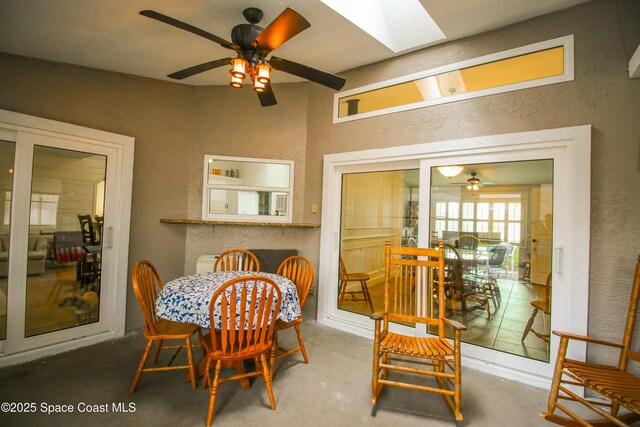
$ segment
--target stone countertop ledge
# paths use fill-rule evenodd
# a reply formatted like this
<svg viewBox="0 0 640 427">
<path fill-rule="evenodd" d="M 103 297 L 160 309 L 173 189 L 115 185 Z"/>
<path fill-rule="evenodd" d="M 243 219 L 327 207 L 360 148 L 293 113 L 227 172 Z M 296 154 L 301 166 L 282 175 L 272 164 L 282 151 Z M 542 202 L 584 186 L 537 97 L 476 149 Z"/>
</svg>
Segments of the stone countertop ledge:
<svg viewBox="0 0 640 427">
<path fill-rule="evenodd" d="M 204 225 L 223 225 L 246 226 L 278 227 L 286 227 L 309 228 L 319 228 L 321 224 L 305 223 L 277 223 L 255 222 L 246 222 L 224 221 L 213 221 L 193 219 L 160 219 L 161 223 L 171 224 Z"/>
</svg>

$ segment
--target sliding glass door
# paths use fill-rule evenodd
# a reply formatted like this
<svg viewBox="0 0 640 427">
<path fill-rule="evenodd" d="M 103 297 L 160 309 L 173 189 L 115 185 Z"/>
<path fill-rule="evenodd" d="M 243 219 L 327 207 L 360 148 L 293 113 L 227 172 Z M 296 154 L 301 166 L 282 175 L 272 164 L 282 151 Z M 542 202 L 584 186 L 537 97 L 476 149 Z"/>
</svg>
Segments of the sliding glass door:
<svg viewBox="0 0 640 427">
<path fill-rule="evenodd" d="M 124 311 L 124 288 L 120 283 L 126 275 L 126 247 L 122 250 L 121 243 L 128 241 L 120 232 L 128 232 L 128 205 L 126 195 L 130 192 L 123 185 L 123 174 L 125 170 L 123 145 L 107 141 L 127 138 L 79 127 L 78 133 L 91 133 L 93 138 L 71 137 L 69 125 L 61 125 L 66 134 L 25 130 L 0 123 L 0 174 L 2 223 L 0 229 L 0 352 L 6 357 L 18 353 L 45 348 L 54 345 L 58 348 L 77 346 L 79 342 L 95 342 L 100 337 L 114 336 L 124 324 L 115 313 Z M 40 119 L 7 114 L 9 118 L 38 124 Z M 56 122 L 42 121 L 43 125 L 57 127 Z M 123 222 L 122 214 L 126 215 L 125 228 L 117 230 Z"/>
<path fill-rule="evenodd" d="M 542 385 L 550 378 L 558 343 L 549 331 L 556 329 L 585 333 L 588 298 L 588 225 L 589 127 L 494 136 L 404 147 L 400 155 L 396 148 L 325 156 L 323 209 L 319 281 L 330 285 L 319 288 L 318 319 L 320 323 L 369 337 L 373 326 L 369 314 L 384 308 L 384 243 L 389 239 L 393 245 L 431 247 L 443 244 L 446 258 L 445 284 L 448 311 L 443 316 L 459 320 L 469 328 L 462 336 L 464 360 L 474 366 Z M 395 330 L 419 336 L 431 333 L 422 325 L 391 325 Z M 458 165 L 458 175 L 446 177 L 439 168 Z M 585 359 L 585 348 L 574 348 L 572 358 Z"/>
</svg>

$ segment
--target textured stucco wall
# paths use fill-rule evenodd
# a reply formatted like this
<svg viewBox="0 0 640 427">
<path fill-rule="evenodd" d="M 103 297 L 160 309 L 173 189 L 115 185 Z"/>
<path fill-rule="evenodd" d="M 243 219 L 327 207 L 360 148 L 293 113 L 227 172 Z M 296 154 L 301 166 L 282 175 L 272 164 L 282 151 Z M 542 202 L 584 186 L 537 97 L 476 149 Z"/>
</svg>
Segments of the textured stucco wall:
<svg viewBox="0 0 640 427">
<path fill-rule="evenodd" d="M 306 188 L 307 204 L 320 199 L 322 184 L 322 156 L 331 153 L 388 147 L 486 135 L 592 124 L 592 170 L 589 331 L 596 336 L 618 339 L 624 320 L 636 258 L 640 252 L 640 195 L 637 190 L 640 183 L 640 79 L 631 80 L 628 76 L 628 62 L 640 41 L 640 2 L 633 0 L 602 0 L 470 38 L 450 43 L 344 73 L 348 89 L 484 55 L 570 34 L 575 35 L 575 81 L 485 97 L 335 125 L 331 123 L 333 93 L 310 85 Z M 589 349 L 592 360 L 605 356 L 598 351 Z"/>
<path fill-rule="evenodd" d="M 135 137 L 135 143 L 131 225 L 130 231 L 129 270 L 136 260 L 147 258 L 156 264 L 163 278 L 182 276 L 186 233 L 183 227 L 169 226 L 158 223 L 161 217 L 186 217 L 188 201 L 187 197 L 188 179 L 187 153 L 183 148 L 189 146 L 189 134 L 192 106 L 192 90 L 186 86 L 72 66 L 0 55 L 0 108 L 13 111 Z M 127 329 L 140 328 L 144 323 L 129 282 L 127 300 Z"/>
<path fill-rule="evenodd" d="M 193 107 L 195 111 L 192 129 L 189 178 L 189 218 L 201 218 L 202 196 L 203 162 L 205 154 L 288 160 L 294 160 L 294 183 L 293 222 L 301 222 L 303 217 L 305 188 L 304 183 L 305 172 L 307 129 L 307 84 L 302 84 L 273 85 L 278 104 L 270 107 L 261 107 L 255 94 L 248 86 L 239 91 L 228 86 L 195 88 Z M 297 249 L 317 266 L 317 248 L 307 244 L 313 234 L 297 228 L 188 225 L 185 264 L 184 269 L 186 274 L 194 272 L 197 257 L 203 254 L 217 254 L 232 247 L 248 248 Z"/>
</svg>

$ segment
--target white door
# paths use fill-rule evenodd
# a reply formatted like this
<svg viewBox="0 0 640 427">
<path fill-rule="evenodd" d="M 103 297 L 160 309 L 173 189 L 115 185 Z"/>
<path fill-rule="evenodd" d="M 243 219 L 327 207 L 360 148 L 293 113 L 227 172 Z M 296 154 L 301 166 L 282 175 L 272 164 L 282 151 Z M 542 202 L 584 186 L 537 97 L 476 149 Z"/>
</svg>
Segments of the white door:
<svg viewBox="0 0 640 427">
<path fill-rule="evenodd" d="M 10 123 L 14 118 L 19 122 L 27 116 L 7 114 L 9 124 L 0 122 L 0 163 L 5 171 L 11 171 L 0 182 L 3 222 L 0 234 L 2 253 L 0 260 L 0 290 L 6 302 L 3 321 L 0 325 L 0 348 L 5 357 L 30 351 L 34 354 L 49 346 L 63 348 L 123 334 L 123 317 L 126 289 L 126 276 L 128 239 L 130 180 L 129 161 L 124 161 L 126 149 L 120 144 L 16 126 Z M 55 128 L 61 124 L 34 118 L 33 123 Z M 90 132 L 84 128 L 72 127 L 79 134 Z M 110 134 L 95 131 L 108 140 Z"/>
</svg>

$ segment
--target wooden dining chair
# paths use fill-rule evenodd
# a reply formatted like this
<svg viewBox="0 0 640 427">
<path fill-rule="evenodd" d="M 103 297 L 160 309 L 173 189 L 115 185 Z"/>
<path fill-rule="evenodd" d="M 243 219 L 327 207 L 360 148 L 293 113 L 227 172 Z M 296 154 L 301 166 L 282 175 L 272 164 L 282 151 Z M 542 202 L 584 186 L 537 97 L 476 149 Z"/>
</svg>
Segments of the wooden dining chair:
<svg viewBox="0 0 640 427">
<path fill-rule="evenodd" d="M 142 373 L 147 372 L 188 369 L 192 387 L 196 389 L 196 379 L 192 348 L 200 345 L 191 343 L 191 336 L 197 333 L 202 344 L 202 338 L 200 327 L 194 324 L 175 322 L 160 318 L 156 315 L 154 306 L 159 292 L 164 285 L 155 266 L 148 260 L 137 261 L 133 268 L 132 278 L 134 293 L 142 310 L 146 326 L 143 333 L 148 342 L 139 364 L 129 393 L 134 393 Z M 167 366 L 144 368 L 154 342 L 158 342 L 153 362 L 156 365 L 160 351 L 166 349 L 176 349 L 175 353 L 170 360 Z M 171 366 L 176 357 L 182 348 L 187 348 L 187 365 Z M 164 345 L 164 340 L 184 340 L 185 344 L 175 345 Z"/>
<path fill-rule="evenodd" d="M 299 318 L 290 322 L 285 322 L 278 319 L 275 324 L 270 363 L 273 375 L 275 360 L 288 356 L 298 351 L 302 353 L 305 363 L 308 363 L 308 357 L 300 329 L 300 325 L 302 322 L 302 315 Z M 310 261 L 302 256 L 290 256 L 282 262 L 277 271 L 278 275 L 289 278 L 295 284 L 300 302 L 300 307 L 303 308 L 311 289 L 314 278 L 314 270 Z M 279 347 L 278 342 L 278 332 L 293 327 L 294 327 L 298 338 L 298 347 L 288 350 Z"/>
<path fill-rule="evenodd" d="M 532 328 L 538 312 L 541 311 L 548 316 L 550 315 L 550 305 L 551 297 L 550 299 L 551 280 L 552 274 L 549 273 L 546 280 L 546 283 L 543 290 L 543 300 L 534 300 L 530 302 L 531 306 L 533 307 L 533 311 L 526 325 L 520 341 L 524 342 L 529 332 L 533 332 L 537 337 L 549 343 L 549 338 L 550 336 L 548 332 L 544 331 L 539 332 Z"/>
<path fill-rule="evenodd" d="M 594 425 L 627 425 L 640 420 L 640 378 L 638 374 L 640 366 L 640 351 L 631 348 L 638 334 L 634 332 L 640 297 L 640 255 L 637 260 L 626 320 L 621 342 L 612 342 L 590 337 L 561 332 L 553 331 L 560 339 L 554 374 L 549 394 L 547 411 L 540 414 L 543 419 L 565 426 Z M 603 346 L 619 350 L 617 364 L 610 364 L 586 362 L 570 359 L 567 355 L 569 344 L 575 341 L 586 343 L 590 346 Z M 579 408 L 585 407 L 601 417 L 597 419 L 585 419 L 583 411 L 575 410 L 574 405 Z M 576 390 L 575 386 L 582 387 L 592 395 L 583 398 Z M 566 415 L 555 414 L 556 409 Z M 627 410 L 623 414 L 621 407 Z"/>
<path fill-rule="evenodd" d="M 385 385 L 441 394 L 447 406 L 457 421 L 461 421 L 463 417 L 460 410 L 461 404 L 461 368 L 460 335 L 467 328 L 462 324 L 444 317 L 445 309 L 445 286 L 436 286 L 437 283 L 444 283 L 445 261 L 443 243 L 439 243 L 438 249 L 394 247 L 387 240 L 386 245 L 385 274 L 385 310 L 370 316 L 375 322 L 374 333 L 372 388 L 371 404 L 375 405 Z M 420 337 L 392 332 L 389 327 L 390 322 L 415 324 L 423 326 L 436 336 Z M 394 371 L 421 375 L 436 380 L 437 386 L 423 384 L 402 382 L 400 378 L 389 378 L 389 373 Z M 445 330 L 449 326 L 453 331 L 453 343 L 445 338 Z M 416 293 L 411 291 L 415 284 Z M 425 367 L 432 367 L 428 371 Z"/>
<path fill-rule="evenodd" d="M 242 249 L 230 249 L 219 255 L 214 264 L 213 272 L 226 271 L 245 271 L 256 272 L 260 271 L 260 265 L 258 259 L 252 252 Z"/>
<path fill-rule="evenodd" d="M 243 276 L 229 281 L 215 291 L 210 302 L 211 333 L 202 338 L 207 356 L 203 388 L 209 384 L 210 394 L 206 426 L 212 424 L 218 387 L 220 383 L 235 380 L 243 380 L 253 376 L 263 376 L 270 401 L 271 410 L 276 408 L 271 381 L 271 370 L 268 366 L 266 353 L 271 351 L 274 326 L 281 305 L 282 295 L 276 283 L 265 276 Z M 246 359 L 255 359 L 255 371 L 238 373 L 229 377 L 220 377 L 223 364 L 235 364 Z M 220 320 L 221 327 L 217 327 L 215 320 L 216 314 Z M 213 366 L 215 370 L 214 377 L 210 378 L 210 371 Z"/>
<path fill-rule="evenodd" d="M 346 268 L 343 258 L 340 255 L 339 260 L 339 298 L 338 303 L 340 307 L 343 303 L 344 299 L 347 294 L 349 294 L 354 302 L 361 301 L 367 302 L 373 314 L 374 311 L 372 300 L 368 288 L 368 281 L 370 280 L 370 276 L 364 272 L 349 273 Z M 357 282 L 360 286 L 360 290 L 347 291 L 347 287 L 350 282 Z M 356 297 L 361 294 L 363 298 Z"/>
</svg>

